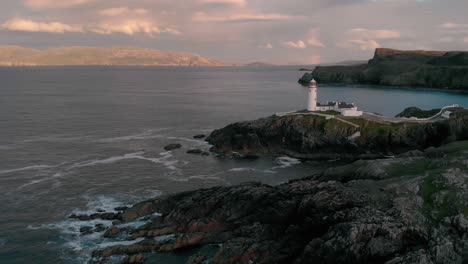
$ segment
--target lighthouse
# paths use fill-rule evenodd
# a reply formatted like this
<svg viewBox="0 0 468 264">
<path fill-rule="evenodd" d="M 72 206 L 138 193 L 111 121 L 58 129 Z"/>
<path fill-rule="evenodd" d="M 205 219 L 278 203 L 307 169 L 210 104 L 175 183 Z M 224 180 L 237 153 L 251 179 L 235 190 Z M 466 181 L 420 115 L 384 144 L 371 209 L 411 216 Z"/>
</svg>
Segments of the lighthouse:
<svg viewBox="0 0 468 264">
<path fill-rule="evenodd" d="M 315 79 L 312 79 L 309 85 L 308 105 L 307 110 L 310 111 L 316 111 L 317 109 L 317 81 L 316 83 Z"/>
</svg>

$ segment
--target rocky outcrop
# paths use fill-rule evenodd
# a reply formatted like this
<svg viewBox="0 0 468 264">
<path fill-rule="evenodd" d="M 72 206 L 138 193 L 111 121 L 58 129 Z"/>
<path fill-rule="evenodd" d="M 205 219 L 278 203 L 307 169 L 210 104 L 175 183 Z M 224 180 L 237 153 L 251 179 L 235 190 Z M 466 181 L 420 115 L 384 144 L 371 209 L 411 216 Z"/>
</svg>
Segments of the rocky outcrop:
<svg viewBox="0 0 468 264">
<path fill-rule="evenodd" d="M 396 117 L 415 118 L 428 118 L 432 117 L 437 114 L 442 110 L 440 109 L 424 110 L 417 107 L 409 107 L 405 109 L 401 113 L 397 114 Z"/>
<path fill-rule="evenodd" d="M 468 205 L 468 169 L 466 165 L 468 142 L 456 142 L 442 148 L 410 153 L 391 159 L 357 162 L 305 179 L 297 180 L 277 186 L 270 186 L 257 183 L 247 183 L 236 186 L 198 190 L 144 201 L 124 211 L 121 218 L 127 222 L 148 218 L 143 226 L 127 229 L 115 229 L 121 240 L 134 243 L 113 246 L 96 250 L 93 254 L 93 262 L 103 263 L 115 256 L 127 256 L 124 261 L 139 261 L 143 256 L 151 261 L 151 252 L 162 252 L 198 248 L 197 252 L 189 259 L 189 263 L 382 263 L 392 264 L 429 263 L 439 264 L 452 263 L 466 263 L 468 246 L 468 221 L 466 216 Z"/>
<path fill-rule="evenodd" d="M 373 58 L 367 64 L 347 66 L 338 66 L 316 67 L 312 74 L 306 73 L 299 82 L 304 83 L 308 83 L 313 76 L 320 83 L 364 84 L 416 87 L 462 90 L 468 90 L 468 52 L 410 51 L 404 51 L 388 49 L 377 49 Z"/>
<path fill-rule="evenodd" d="M 169 151 L 175 150 L 181 148 L 182 146 L 182 145 L 178 143 L 175 143 L 167 145 L 164 147 L 164 150 Z"/>
<path fill-rule="evenodd" d="M 468 139 L 468 110 L 460 109 L 454 110 L 456 116 L 450 120 L 422 123 L 409 122 L 395 123 L 377 122 L 362 118 L 345 119 L 358 125 L 358 128 L 336 119 L 327 119 L 321 116 L 311 115 L 272 116 L 253 121 L 235 123 L 213 132 L 206 140 L 213 145 L 212 151 L 229 156 L 244 155 L 287 155 L 297 158 L 319 160 L 373 158 L 401 153 L 412 150 L 421 150 L 432 146 L 436 147 L 457 140 Z M 359 137 L 353 137 L 357 132 L 361 133 Z"/>
</svg>

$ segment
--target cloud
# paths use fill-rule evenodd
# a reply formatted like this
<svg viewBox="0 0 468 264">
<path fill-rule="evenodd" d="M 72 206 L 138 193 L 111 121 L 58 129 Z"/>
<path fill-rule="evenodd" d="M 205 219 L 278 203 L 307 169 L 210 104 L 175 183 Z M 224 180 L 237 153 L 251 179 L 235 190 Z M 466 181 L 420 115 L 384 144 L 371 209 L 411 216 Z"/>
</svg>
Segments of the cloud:
<svg viewBox="0 0 468 264">
<path fill-rule="evenodd" d="M 337 47 L 344 48 L 350 48 L 357 47 L 362 50 L 364 51 L 369 50 L 376 50 L 374 49 L 379 48 L 382 46 L 375 40 L 370 40 L 356 39 L 352 39 L 354 40 L 349 40 L 342 43 L 337 44 Z"/>
<path fill-rule="evenodd" d="M 370 39 L 394 39 L 402 37 L 399 31 L 391 30 L 372 30 L 364 28 L 354 28 L 350 30 L 351 34 L 358 36 L 359 38 Z"/>
<path fill-rule="evenodd" d="M 468 43 L 468 37 L 465 37 L 464 39 L 464 43 Z"/>
<path fill-rule="evenodd" d="M 77 32 L 83 32 L 83 29 L 79 26 L 74 26 L 66 24 L 59 22 L 37 22 L 30 20 L 17 18 L 13 18 L 1 24 L 1 27 L 7 30 L 14 31 L 38 32 L 54 33 Z"/>
<path fill-rule="evenodd" d="M 85 4 L 93 1 L 95 0 L 25 0 L 24 3 L 27 7 L 34 9 L 52 9 L 69 8 Z"/>
<path fill-rule="evenodd" d="M 261 44 L 257 46 L 258 48 L 269 49 L 273 49 L 273 45 L 269 43 L 265 44 Z"/>
<path fill-rule="evenodd" d="M 218 15 L 213 16 L 202 12 L 197 12 L 192 18 L 193 21 L 200 22 L 251 22 L 266 21 L 287 20 L 291 18 L 286 15 L 279 14 L 273 13 L 241 13 L 224 16 Z"/>
<path fill-rule="evenodd" d="M 311 63 L 311 64 L 316 65 L 320 64 L 322 60 L 321 61 L 321 56 L 318 54 L 314 54 L 313 56 L 312 54 Z"/>
<path fill-rule="evenodd" d="M 116 8 L 112 8 L 100 10 L 98 13 L 103 16 L 108 16 L 112 17 L 113 16 L 132 15 L 145 15 L 149 13 L 149 11 L 145 9 L 131 9 L 127 7 L 118 7 Z"/>
<path fill-rule="evenodd" d="M 307 40 L 307 44 L 312 45 L 310 46 L 320 47 L 322 48 L 326 46 L 321 42 L 321 41 L 316 38 L 312 37 L 311 37 Z"/>
<path fill-rule="evenodd" d="M 156 34 L 166 33 L 174 35 L 179 35 L 182 33 L 175 29 L 169 27 L 161 28 L 154 24 L 151 20 L 137 19 L 130 19 L 117 22 L 115 21 L 104 22 L 94 25 L 92 24 L 84 26 L 76 26 L 58 22 L 37 22 L 27 19 L 13 18 L 0 25 L 0 27 L 6 30 L 14 31 L 37 32 L 52 33 L 61 34 L 69 32 L 79 32 L 83 33 L 87 32 L 91 32 L 99 34 L 109 35 L 114 33 L 118 33 L 132 35 L 139 33 L 145 34 L 153 37 Z"/>
<path fill-rule="evenodd" d="M 103 22 L 97 25 L 90 28 L 90 31 L 99 34 L 103 34 L 107 35 L 115 33 L 120 33 L 129 35 L 133 35 L 138 33 L 142 33 L 150 36 L 154 36 L 156 34 L 167 33 L 175 35 L 182 34 L 178 30 L 170 28 L 161 28 L 156 25 L 151 21 L 142 19 L 141 20 L 135 19 L 126 20 L 117 22 Z"/>
<path fill-rule="evenodd" d="M 303 49 L 307 48 L 307 45 L 301 40 L 297 40 L 299 41 L 292 41 L 284 42 L 283 44 L 288 47 L 296 49 Z"/>
<path fill-rule="evenodd" d="M 440 28 L 449 29 L 468 29 L 468 24 L 461 24 L 449 22 L 439 25 Z"/>
<path fill-rule="evenodd" d="M 202 4 L 216 4 L 225 5 L 242 6 L 240 7 L 248 5 L 246 0 L 200 0 L 198 1 Z"/>
</svg>

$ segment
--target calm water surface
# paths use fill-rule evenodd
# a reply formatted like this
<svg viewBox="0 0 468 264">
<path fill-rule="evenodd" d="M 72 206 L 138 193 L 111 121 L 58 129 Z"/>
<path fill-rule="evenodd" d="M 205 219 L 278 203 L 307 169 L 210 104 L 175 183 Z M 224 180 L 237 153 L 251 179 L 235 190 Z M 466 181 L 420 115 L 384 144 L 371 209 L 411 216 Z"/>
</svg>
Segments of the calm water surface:
<svg viewBox="0 0 468 264">
<path fill-rule="evenodd" d="M 83 67 L 47 68 L 0 68 L 0 263 L 85 263 L 91 250 L 113 241 L 101 241 L 98 234 L 82 238 L 77 233 L 81 223 L 66 219 L 71 212 L 94 212 L 98 209 L 112 210 L 115 206 L 127 204 L 164 193 L 170 193 L 205 187 L 234 184 L 247 181 L 260 181 L 270 184 L 278 184 L 288 180 L 310 175 L 335 163 L 302 162 L 288 158 L 239 161 L 214 157 L 189 156 L 185 151 L 191 148 L 210 148 L 204 142 L 191 139 L 194 134 L 206 134 L 215 129 L 236 121 L 259 118 L 279 112 L 305 108 L 307 91 L 295 82 L 303 74 L 293 67 L 261 68 L 187 68 Z M 468 96 L 464 94 L 357 86 L 350 87 L 323 86 L 319 87 L 319 100 L 346 100 L 355 103 L 364 110 L 393 116 L 408 106 L 434 108 L 456 103 L 468 107 Z M 186 255 L 159 255 L 151 261 L 162 263 L 184 263 Z M 170 143 L 182 143 L 183 149 L 165 153 L 163 147 Z"/>
</svg>

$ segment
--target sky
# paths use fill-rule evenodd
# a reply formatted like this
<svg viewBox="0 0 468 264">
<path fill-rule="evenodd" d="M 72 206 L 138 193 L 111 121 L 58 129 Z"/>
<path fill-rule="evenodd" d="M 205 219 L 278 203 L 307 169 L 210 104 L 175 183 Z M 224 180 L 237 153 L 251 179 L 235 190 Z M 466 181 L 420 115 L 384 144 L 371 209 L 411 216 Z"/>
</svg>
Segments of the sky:
<svg viewBox="0 0 468 264">
<path fill-rule="evenodd" d="M 167 50 L 193 52 L 212 57 L 228 62 L 242 63 L 261 61 L 279 64 L 313 64 L 337 62 L 347 60 L 365 60 L 370 58 L 376 48 L 447 50 L 468 50 L 468 0 L 462 0 L 1 0 L 0 5 L 0 45 L 15 45 L 40 49 L 63 46 L 96 46 L 100 47 L 131 46 Z"/>
</svg>

